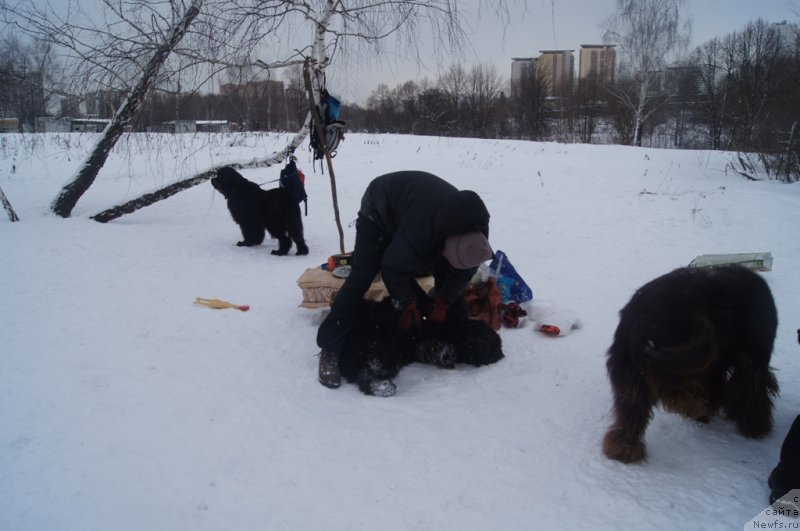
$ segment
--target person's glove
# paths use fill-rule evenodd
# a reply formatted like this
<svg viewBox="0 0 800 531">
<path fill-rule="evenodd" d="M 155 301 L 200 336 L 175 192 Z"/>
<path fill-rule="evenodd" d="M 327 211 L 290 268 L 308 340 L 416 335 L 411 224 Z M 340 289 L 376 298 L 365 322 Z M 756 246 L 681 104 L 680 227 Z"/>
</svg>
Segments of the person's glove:
<svg viewBox="0 0 800 531">
<path fill-rule="evenodd" d="M 415 301 L 412 301 L 405 305 L 399 317 L 398 324 L 401 331 L 407 331 L 413 327 L 419 325 L 421 319 L 421 315 L 418 309 Z"/>
<path fill-rule="evenodd" d="M 437 296 L 434 300 L 433 304 L 430 311 L 429 320 L 435 323 L 443 323 L 447 316 L 447 312 L 449 308 L 449 304 L 442 299 L 441 297 Z"/>
</svg>

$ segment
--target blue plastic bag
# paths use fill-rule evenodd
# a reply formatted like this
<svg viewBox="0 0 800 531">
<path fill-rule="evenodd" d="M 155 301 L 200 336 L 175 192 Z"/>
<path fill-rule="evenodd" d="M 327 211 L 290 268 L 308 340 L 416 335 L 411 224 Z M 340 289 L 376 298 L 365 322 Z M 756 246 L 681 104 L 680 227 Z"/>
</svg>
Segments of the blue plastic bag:
<svg viewBox="0 0 800 531">
<path fill-rule="evenodd" d="M 531 289 L 525 282 L 517 272 L 504 252 L 497 250 L 489 266 L 492 275 L 496 277 L 499 290 L 504 304 L 511 302 L 515 302 L 519 304 L 523 304 L 533 299 L 533 294 Z"/>
</svg>

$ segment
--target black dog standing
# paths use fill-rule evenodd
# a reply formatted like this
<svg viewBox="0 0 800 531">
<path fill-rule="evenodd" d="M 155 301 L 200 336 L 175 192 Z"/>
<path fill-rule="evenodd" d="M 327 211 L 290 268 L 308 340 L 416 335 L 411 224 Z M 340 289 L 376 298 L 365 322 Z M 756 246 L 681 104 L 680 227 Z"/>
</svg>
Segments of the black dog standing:
<svg viewBox="0 0 800 531">
<path fill-rule="evenodd" d="M 255 183 L 248 180 L 231 167 L 222 167 L 217 170 L 217 176 L 211 179 L 211 185 L 225 197 L 230 214 L 241 230 L 244 239 L 236 244 L 240 246 L 256 246 L 262 243 L 267 232 L 280 243 L 278 249 L 270 252 L 275 255 L 287 255 L 294 240 L 297 250 L 296 255 L 307 255 L 309 250 L 304 240 L 302 218 L 299 206 L 283 188 L 263 190 Z"/>
<path fill-rule="evenodd" d="M 776 308 L 768 285 L 758 274 L 740 266 L 722 266 L 712 268 L 681 268 L 649 282 L 639 289 L 620 313 L 620 321 L 608 352 L 607 367 L 614 398 L 613 421 L 604 438 L 603 451 L 608 458 L 628 463 L 642 461 L 646 455 L 644 435 L 655 405 L 661 403 L 665 409 L 705 423 L 721 409 L 742 435 L 753 438 L 766 436 L 773 428 L 772 399 L 778 392 L 778 384 L 769 366 L 778 321 Z"/>
</svg>

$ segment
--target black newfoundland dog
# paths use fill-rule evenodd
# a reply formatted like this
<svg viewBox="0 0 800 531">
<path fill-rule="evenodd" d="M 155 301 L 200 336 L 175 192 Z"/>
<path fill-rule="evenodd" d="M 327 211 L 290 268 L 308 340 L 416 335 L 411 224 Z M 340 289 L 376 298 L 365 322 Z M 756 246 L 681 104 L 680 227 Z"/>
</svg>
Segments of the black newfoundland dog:
<svg viewBox="0 0 800 531">
<path fill-rule="evenodd" d="M 642 286 L 622 310 L 612 345 L 608 351 L 607 368 L 613 394 L 613 421 L 604 438 L 603 451 L 608 458 L 630 463 L 642 461 L 646 456 L 644 434 L 655 405 L 661 403 L 665 410 L 677 413 L 704 423 L 721 410 L 745 437 L 760 438 L 769 433 L 773 427 L 772 398 L 778 394 L 778 384 L 769 366 L 778 320 L 776 308 L 769 287 L 757 273 L 739 266 L 721 266 L 712 268 L 679 268 Z"/>
<path fill-rule="evenodd" d="M 280 243 L 277 249 L 270 252 L 275 255 L 287 255 L 294 240 L 297 250 L 296 255 L 307 255 L 309 250 L 304 240 L 302 218 L 299 206 L 283 188 L 263 190 L 255 183 L 248 180 L 231 167 L 222 167 L 216 170 L 216 177 L 211 179 L 211 185 L 225 197 L 232 218 L 240 227 L 243 237 L 242 241 L 237 242 L 237 246 L 256 246 L 264 242 L 265 230 Z"/>
<path fill-rule="evenodd" d="M 438 324 L 423 319 L 421 325 L 407 332 L 400 332 L 397 323 L 401 311 L 389 297 L 380 302 L 364 301 L 360 306 L 357 324 L 348 337 L 340 354 L 340 368 L 342 376 L 352 383 L 357 384 L 360 390 L 367 395 L 392 396 L 396 389 L 392 380 L 404 366 L 414 362 L 428 363 L 442 368 L 453 369 L 458 362 L 478 366 L 495 363 L 504 357 L 500 337 L 488 324 L 481 320 L 468 319 L 465 305 L 452 307 L 444 323 Z M 417 297 L 418 308 L 423 316 L 428 314 L 433 301 L 420 291 Z"/>
</svg>

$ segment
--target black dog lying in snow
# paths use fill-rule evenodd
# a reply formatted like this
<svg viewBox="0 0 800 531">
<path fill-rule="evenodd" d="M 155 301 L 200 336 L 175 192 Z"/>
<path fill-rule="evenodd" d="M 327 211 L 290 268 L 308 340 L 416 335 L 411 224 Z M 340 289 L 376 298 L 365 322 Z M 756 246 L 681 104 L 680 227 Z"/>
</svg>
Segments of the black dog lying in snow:
<svg viewBox="0 0 800 531">
<path fill-rule="evenodd" d="M 241 229 L 243 240 L 237 243 L 238 246 L 256 246 L 263 242 L 266 230 L 272 238 L 278 239 L 279 248 L 270 252 L 275 255 L 286 255 L 294 242 L 297 248 L 296 255 L 306 255 L 309 251 L 303 237 L 303 224 L 299 205 L 293 200 L 286 190 L 280 188 L 265 190 L 245 178 L 234 169 L 228 166 L 217 169 L 217 176 L 211 179 L 211 185 L 225 197 L 231 216 Z"/>
<path fill-rule="evenodd" d="M 357 324 L 350 334 L 340 354 L 340 368 L 342 376 L 352 383 L 356 383 L 361 391 L 367 395 L 392 396 L 396 388 L 392 380 L 404 366 L 414 362 L 426 363 L 449 369 L 454 368 L 456 363 L 463 363 L 479 366 L 495 363 L 504 357 L 499 335 L 484 321 L 468 319 L 466 306 L 454 305 L 450 310 L 444 323 L 438 324 L 423 320 L 419 326 L 407 332 L 400 332 L 397 323 L 401 311 L 389 297 L 380 302 L 366 301 L 360 306 Z M 422 315 L 427 315 L 431 308 L 432 300 L 420 290 L 417 297 L 417 305 Z"/>
<path fill-rule="evenodd" d="M 628 463 L 642 461 L 646 456 L 644 434 L 655 406 L 660 402 L 665 409 L 705 423 L 720 410 L 734 423 L 741 434 L 755 439 L 767 435 L 773 427 L 772 398 L 778 394 L 778 383 L 769 365 L 778 321 L 776 308 L 768 285 L 758 274 L 739 266 L 721 266 L 712 268 L 679 268 L 642 286 L 622 310 L 613 343 L 608 352 L 607 367 L 614 398 L 613 412 L 614 420 L 604 438 L 603 451 L 608 458 Z"/>
</svg>

